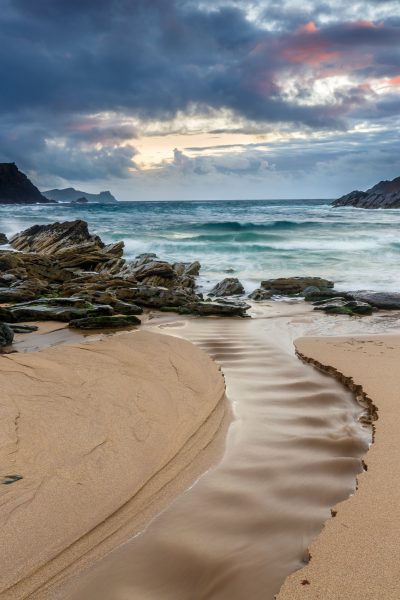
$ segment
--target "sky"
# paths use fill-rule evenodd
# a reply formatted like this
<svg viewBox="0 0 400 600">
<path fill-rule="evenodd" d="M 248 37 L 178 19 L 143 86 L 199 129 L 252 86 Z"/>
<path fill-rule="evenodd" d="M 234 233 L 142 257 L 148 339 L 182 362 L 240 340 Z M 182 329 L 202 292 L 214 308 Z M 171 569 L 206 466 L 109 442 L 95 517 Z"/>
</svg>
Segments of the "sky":
<svg viewBox="0 0 400 600">
<path fill-rule="evenodd" d="M 42 189 L 72 186 L 91 192 L 109 189 L 119 200 L 297 198 L 334 198 L 354 189 L 366 189 L 380 180 L 400 176 L 400 2 L 396 0 L 257 0 L 0 0 L 0 162 L 14 162 Z"/>
</svg>

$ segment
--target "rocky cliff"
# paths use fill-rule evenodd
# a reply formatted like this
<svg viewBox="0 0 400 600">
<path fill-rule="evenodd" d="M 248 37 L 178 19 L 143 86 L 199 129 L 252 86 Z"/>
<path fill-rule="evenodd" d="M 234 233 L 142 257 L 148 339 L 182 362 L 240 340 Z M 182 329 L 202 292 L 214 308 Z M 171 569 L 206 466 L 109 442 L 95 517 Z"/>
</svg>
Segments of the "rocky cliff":
<svg viewBox="0 0 400 600">
<path fill-rule="evenodd" d="M 38 189 L 32 183 L 24 173 L 20 172 L 15 163 L 0 163 L 0 204 L 26 204 L 47 203 L 52 202 L 42 195 Z"/>
<path fill-rule="evenodd" d="M 108 191 L 104 191 L 97 194 L 89 193 L 82 191 L 70 187 L 63 189 L 54 189 L 43 192 L 44 196 L 49 199 L 59 202 L 75 202 L 83 197 L 87 199 L 87 201 L 91 202 L 104 203 L 117 202 L 116 198 Z"/>
<path fill-rule="evenodd" d="M 390 181 L 388 180 L 382 181 L 366 191 L 360 191 L 356 190 L 336 200 L 331 204 L 335 207 L 350 206 L 361 208 L 371 209 L 382 208 L 400 208 L 400 176 Z"/>
</svg>

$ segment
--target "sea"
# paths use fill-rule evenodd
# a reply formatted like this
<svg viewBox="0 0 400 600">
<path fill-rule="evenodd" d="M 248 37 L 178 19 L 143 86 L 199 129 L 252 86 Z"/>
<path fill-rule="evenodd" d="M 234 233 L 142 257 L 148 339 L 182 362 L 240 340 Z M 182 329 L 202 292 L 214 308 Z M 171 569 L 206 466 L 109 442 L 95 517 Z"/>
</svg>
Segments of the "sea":
<svg viewBox="0 0 400 600">
<path fill-rule="evenodd" d="M 65 203 L 53 205 L 0 205 L 0 231 L 9 236 L 32 225 L 77 219 L 87 220 L 91 233 L 97 233 L 106 244 L 124 239 L 126 259 L 132 259 L 141 253 L 154 252 L 161 260 L 191 262 L 199 259 L 202 266 L 199 285 L 205 291 L 225 277 L 239 277 L 248 292 L 259 286 L 261 280 L 270 278 L 305 275 L 318 276 L 333 280 L 338 290 L 351 290 L 360 289 L 400 291 L 400 210 L 367 210 L 348 207 L 333 208 L 327 200 L 301 200 L 179 201 L 142 201 L 79 205 Z"/>
</svg>

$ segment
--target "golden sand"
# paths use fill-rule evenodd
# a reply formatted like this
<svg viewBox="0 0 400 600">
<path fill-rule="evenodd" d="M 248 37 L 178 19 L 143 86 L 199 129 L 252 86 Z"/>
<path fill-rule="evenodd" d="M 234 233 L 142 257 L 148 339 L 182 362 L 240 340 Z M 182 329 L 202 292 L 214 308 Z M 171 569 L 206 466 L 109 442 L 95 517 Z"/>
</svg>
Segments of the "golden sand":
<svg viewBox="0 0 400 600">
<path fill-rule="evenodd" d="M 327 521 L 324 529 L 310 547 L 311 561 L 306 567 L 294 573 L 287 579 L 278 596 L 278 600 L 400 600 L 400 520 L 399 516 L 400 476 L 399 430 L 400 424 L 400 335 L 379 335 L 355 337 L 309 338 L 299 339 L 296 344 L 298 352 L 309 360 L 315 361 L 350 386 L 362 386 L 357 389 L 359 395 L 365 395 L 368 403 L 376 405 L 378 418 L 375 422 L 375 440 L 364 459 L 366 471 L 358 477 L 358 488 L 354 496 L 336 505 L 333 509 L 334 518 Z"/>
<path fill-rule="evenodd" d="M 202 351 L 184 340 L 148 332 L 134 332 L 86 344 L 63 345 L 33 353 L 14 353 L 0 357 L 1 420 L 0 455 L 0 476 L 21 475 L 23 479 L 0 487 L 0 594 L 2 599 L 24 598 L 83 558 L 95 553 L 100 556 L 124 538 L 126 528 L 130 535 L 139 529 L 152 507 L 153 515 L 174 495 L 174 481 L 215 436 L 225 412 L 223 376 L 213 361 Z"/>
</svg>

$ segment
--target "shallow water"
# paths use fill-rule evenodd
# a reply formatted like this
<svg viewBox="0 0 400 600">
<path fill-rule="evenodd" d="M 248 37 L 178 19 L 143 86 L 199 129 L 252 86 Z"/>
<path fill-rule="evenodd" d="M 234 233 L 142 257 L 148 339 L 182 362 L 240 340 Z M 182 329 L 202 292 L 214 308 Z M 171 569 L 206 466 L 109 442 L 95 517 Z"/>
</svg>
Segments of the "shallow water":
<svg viewBox="0 0 400 600">
<path fill-rule="evenodd" d="M 170 261 L 184 261 L 200 260 L 203 266 L 200 283 L 206 289 L 229 273 L 240 278 L 249 292 L 259 285 L 260 280 L 276 276 L 315 275 L 332 278 L 340 289 L 377 289 L 398 290 L 398 265 L 400 257 L 400 245 L 399 238 L 400 210 L 364 210 L 345 207 L 334 209 L 324 200 L 261 200 L 255 201 L 153 202 L 124 202 L 106 205 L 94 204 L 77 206 L 68 204 L 25 206 L 0 205 L 0 230 L 10 235 L 33 224 L 67 220 L 78 218 L 87 220 L 92 231 L 98 234 L 107 242 L 123 239 L 125 243 L 125 254 L 129 259 L 143 252 L 153 252 Z"/>
<path fill-rule="evenodd" d="M 287 317 L 284 310 L 279 318 L 272 318 L 260 309 L 257 319 L 249 320 L 197 319 L 168 323 L 164 317 L 156 329 L 193 341 L 212 355 L 222 367 L 226 377 L 228 398 L 232 401 L 235 418 L 229 430 L 224 458 L 151 523 L 145 531 L 112 553 L 81 578 L 75 578 L 71 584 L 79 587 L 73 594 L 70 587 L 62 588 L 57 598 L 124 600 L 273 600 L 287 574 L 301 567 L 308 558 L 307 548 L 330 514 L 330 507 L 353 492 L 357 473 L 361 470 L 361 456 L 366 452 L 370 439 L 369 431 L 361 428 L 357 421 L 362 412 L 350 393 L 331 378 L 304 364 L 293 353 L 292 336 L 307 328 L 307 314 L 294 319 L 295 306 Z"/>
</svg>

